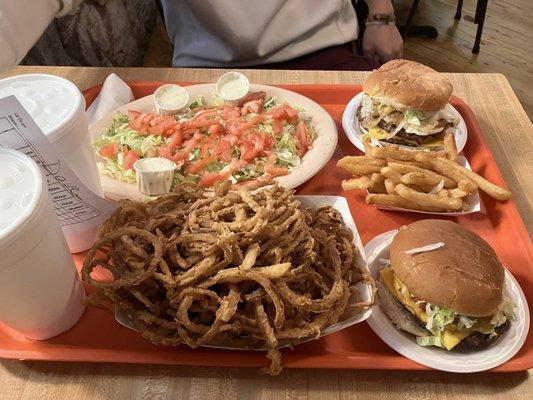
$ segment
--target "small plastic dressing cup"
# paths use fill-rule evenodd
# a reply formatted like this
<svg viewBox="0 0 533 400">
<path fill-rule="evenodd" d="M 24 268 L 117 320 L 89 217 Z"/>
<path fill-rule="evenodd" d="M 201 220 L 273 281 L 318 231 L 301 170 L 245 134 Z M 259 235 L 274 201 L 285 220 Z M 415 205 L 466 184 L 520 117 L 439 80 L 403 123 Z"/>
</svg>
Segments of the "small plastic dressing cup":
<svg viewBox="0 0 533 400">
<path fill-rule="evenodd" d="M 174 162 L 165 158 L 153 157 L 155 158 L 146 158 L 136 161 L 133 166 L 136 172 L 137 187 L 140 192 L 147 195 L 161 195 L 169 193 L 172 183 L 174 175 L 174 172 L 177 166 Z"/>
<path fill-rule="evenodd" d="M 154 92 L 153 97 L 156 112 L 161 115 L 176 114 L 188 105 L 189 99 L 188 91 L 184 88 L 175 84 L 166 84 L 161 86 Z"/>
<path fill-rule="evenodd" d="M 84 310 L 83 302 L 85 294 L 49 196 L 45 179 L 39 167 L 32 159 L 17 151 L 0 148 L 0 321 L 31 339 L 42 340 L 55 336 L 71 328 L 81 316 Z"/>
<path fill-rule="evenodd" d="M 219 97 L 224 100 L 225 103 L 231 105 L 236 105 L 249 94 L 250 84 L 248 78 L 240 72 L 228 72 L 219 78 L 216 84 L 216 92 Z"/>
</svg>

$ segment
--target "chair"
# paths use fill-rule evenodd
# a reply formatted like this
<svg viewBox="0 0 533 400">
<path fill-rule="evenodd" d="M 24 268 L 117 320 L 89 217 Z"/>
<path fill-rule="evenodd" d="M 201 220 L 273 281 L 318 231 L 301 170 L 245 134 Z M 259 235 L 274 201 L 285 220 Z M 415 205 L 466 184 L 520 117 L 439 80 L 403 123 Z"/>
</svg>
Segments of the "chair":
<svg viewBox="0 0 533 400">
<path fill-rule="evenodd" d="M 474 45 L 472 51 L 473 54 L 478 54 L 480 50 L 481 37 L 482 35 L 486 13 L 488 6 L 488 0 L 478 0 L 476 6 L 476 10 L 474 19 L 474 23 L 478 25 Z M 406 36 L 412 27 L 412 23 L 417 8 L 419 4 L 420 0 L 413 0 L 405 26 L 403 30 L 403 35 Z M 463 3 L 463 0 L 458 0 L 456 11 L 454 18 L 456 20 L 461 20 L 461 15 Z"/>
</svg>

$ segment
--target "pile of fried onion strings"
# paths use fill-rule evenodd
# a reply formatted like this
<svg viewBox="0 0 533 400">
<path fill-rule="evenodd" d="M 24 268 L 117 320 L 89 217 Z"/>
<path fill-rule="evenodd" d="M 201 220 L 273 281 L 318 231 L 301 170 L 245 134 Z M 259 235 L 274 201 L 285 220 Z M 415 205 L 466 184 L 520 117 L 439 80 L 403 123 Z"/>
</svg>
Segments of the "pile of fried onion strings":
<svg viewBox="0 0 533 400">
<path fill-rule="evenodd" d="M 359 263 L 352 233 L 344 224 L 338 211 L 328 205 L 315 210 L 303 208 L 290 191 L 276 185 L 251 192 L 243 188 L 231 192 L 229 182 L 217 187 L 214 195 L 208 196 L 195 186 L 179 186 L 176 192 L 147 203 L 126 200 L 102 227 L 99 238 L 87 255 L 82 270 L 83 280 L 96 289 L 88 298 L 88 304 L 113 310 L 117 307 L 128 316 L 136 330 L 145 338 L 156 344 L 165 345 L 187 344 L 192 347 L 207 345 L 244 349 L 264 349 L 272 363 L 266 372 L 276 374 L 282 370 L 279 347 L 290 346 L 319 336 L 324 328 L 362 312 L 374 302 L 364 301 L 355 286 L 359 282 L 373 284 L 372 279 Z"/>
</svg>

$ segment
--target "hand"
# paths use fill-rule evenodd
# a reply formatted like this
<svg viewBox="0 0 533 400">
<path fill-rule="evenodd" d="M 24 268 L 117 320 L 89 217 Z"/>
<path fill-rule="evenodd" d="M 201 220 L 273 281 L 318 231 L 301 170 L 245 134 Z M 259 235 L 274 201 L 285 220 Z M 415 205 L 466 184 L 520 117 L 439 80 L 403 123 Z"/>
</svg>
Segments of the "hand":
<svg viewBox="0 0 533 400">
<path fill-rule="evenodd" d="M 363 51 L 365 56 L 377 64 L 382 64 L 393 59 L 401 58 L 403 54 L 403 40 L 396 26 L 394 25 L 370 25 L 365 28 L 363 39 Z"/>
</svg>

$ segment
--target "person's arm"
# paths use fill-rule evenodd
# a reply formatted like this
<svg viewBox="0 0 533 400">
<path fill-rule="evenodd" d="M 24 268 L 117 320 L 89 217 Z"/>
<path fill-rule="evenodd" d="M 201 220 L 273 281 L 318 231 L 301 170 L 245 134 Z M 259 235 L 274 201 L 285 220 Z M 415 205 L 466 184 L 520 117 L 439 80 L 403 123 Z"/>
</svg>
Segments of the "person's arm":
<svg viewBox="0 0 533 400">
<path fill-rule="evenodd" d="M 379 64 L 384 63 L 393 59 L 401 58 L 403 54 L 403 40 L 395 24 L 393 23 L 388 24 L 381 21 L 377 21 L 368 23 L 364 32 L 363 39 L 363 51 L 365 56 Z M 380 17 L 384 15 L 389 15 L 393 20 L 394 16 L 394 11 L 391 0 L 365 0 L 369 9 L 368 20 L 372 20 L 374 16 Z"/>
<path fill-rule="evenodd" d="M 0 72 L 11 68 L 19 64 L 26 54 L 39 38 L 50 23 L 56 17 L 65 15 L 80 4 L 82 0 L 2 0 L 0 3 L 0 50 Z"/>
</svg>

